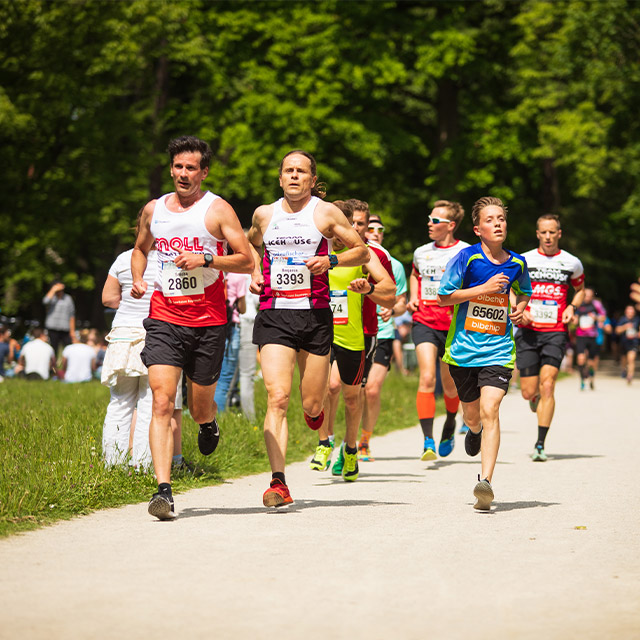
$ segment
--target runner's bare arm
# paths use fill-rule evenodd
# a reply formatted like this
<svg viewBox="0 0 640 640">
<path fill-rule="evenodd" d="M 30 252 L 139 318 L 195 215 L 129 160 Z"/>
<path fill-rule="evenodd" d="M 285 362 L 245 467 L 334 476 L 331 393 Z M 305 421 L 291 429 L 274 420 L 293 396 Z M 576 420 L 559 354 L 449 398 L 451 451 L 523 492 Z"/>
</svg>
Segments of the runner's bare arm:
<svg viewBox="0 0 640 640">
<path fill-rule="evenodd" d="M 210 206 L 205 216 L 205 225 L 210 234 L 217 238 L 225 239 L 233 251 L 232 255 L 222 256 L 214 256 L 211 267 L 225 272 L 248 273 L 253 272 L 253 258 L 246 238 L 234 209 L 224 200 L 218 197 Z M 182 251 L 174 260 L 175 264 L 182 269 L 190 270 L 205 265 L 204 255 L 200 253 L 193 253 L 189 251 Z"/>
<path fill-rule="evenodd" d="M 364 270 L 370 274 L 376 282 L 374 292 L 369 292 L 371 285 L 367 282 L 367 287 L 364 293 L 375 303 L 388 309 L 393 308 L 396 300 L 395 291 L 396 293 L 396 286 L 386 269 L 382 265 L 374 251 L 369 248 L 370 259 Z"/>
<path fill-rule="evenodd" d="M 111 275 L 108 275 L 103 288 L 102 299 L 103 306 L 110 308 L 117 309 L 120 305 L 122 294 L 122 289 L 118 279 Z"/>
<path fill-rule="evenodd" d="M 462 303 L 472 299 L 479 295 L 499 293 L 504 290 L 509 283 L 509 278 L 505 274 L 501 273 L 493 276 L 485 283 L 477 286 L 465 289 L 460 289 L 450 294 L 438 294 L 437 298 L 439 306 L 449 306 Z"/>
<path fill-rule="evenodd" d="M 636 304 L 636 308 L 640 311 L 640 278 L 637 283 L 632 283 L 630 286 L 630 297 L 632 301 Z"/>
<path fill-rule="evenodd" d="M 322 202 L 316 208 L 317 219 L 316 224 L 323 235 L 329 238 L 338 237 L 348 249 L 338 255 L 338 266 L 357 266 L 367 264 L 369 260 L 369 252 L 358 234 L 352 227 L 342 212 L 334 204 Z M 315 256 L 305 262 L 311 273 L 315 275 L 323 273 L 330 268 L 329 256 Z"/>
<path fill-rule="evenodd" d="M 575 291 L 574 295 L 570 303 L 565 309 L 563 313 L 562 320 L 563 324 L 568 324 L 572 319 L 576 308 L 580 306 L 584 302 L 585 288 L 584 280 L 580 285 L 574 287 Z M 571 309 L 568 307 L 572 307 Z"/>
<path fill-rule="evenodd" d="M 252 220 L 252 225 L 249 231 L 248 238 L 251 251 L 254 258 L 254 267 L 250 289 L 251 292 L 258 295 L 263 293 L 264 283 L 264 278 L 261 269 L 263 246 L 264 239 L 263 234 L 267 227 L 273 213 L 273 209 L 272 205 L 262 205 L 255 210 Z"/>
<path fill-rule="evenodd" d="M 407 304 L 407 309 L 412 313 L 417 311 L 419 307 L 419 284 L 417 276 L 412 266 L 412 271 L 410 275 L 409 282 L 409 288 L 410 298 Z"/>
<path fill-rule="evenodd" d="M 153 244 L 154 239 L 150 230 L 150 226 L 156 201 L 152 199 L 144 208 L 141 215 L 139 231 L 133 251 L 131 259 L 131 267 L 133 282 L 133 286 L 131 292 L 131 296 L 138 299 L 143 297 L 146 291 L 148 286 L 143 277 L 147 264 L 147 255 Z"/>
</svg>

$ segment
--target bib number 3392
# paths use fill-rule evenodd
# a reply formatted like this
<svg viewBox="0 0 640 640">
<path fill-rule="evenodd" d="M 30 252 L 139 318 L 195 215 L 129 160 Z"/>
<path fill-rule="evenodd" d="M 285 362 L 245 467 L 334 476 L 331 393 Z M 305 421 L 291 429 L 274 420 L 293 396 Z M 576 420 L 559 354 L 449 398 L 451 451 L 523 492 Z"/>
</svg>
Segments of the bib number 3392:
<svg viewBox="0 0 640 640">
<path fill-rule="evenodd" d="M 274 297 L 293 298 L 309 297 L 311 293 L 311 275 L 303 260 L 298 258 L 276 256 L 273 259 L 271 266 L 271 287 Z"/>
<path fill-rule="evenodd" d="M 172 262 L 165 262 L 162 266 L 162 291 L 165 298 L 172 304 L 188 304 L 204 300 L 203 267 L 198 267 L 191 270 L 183 270 L 179 268 Z"/>
<path fill-rule="evenodd" d="M 487 294 L 476 297 L 469 302 L 465 323 L 465 330 L 495 335 L 505 335 L 507 323 L 508 303 L 508 294 Z"/>
</svg>

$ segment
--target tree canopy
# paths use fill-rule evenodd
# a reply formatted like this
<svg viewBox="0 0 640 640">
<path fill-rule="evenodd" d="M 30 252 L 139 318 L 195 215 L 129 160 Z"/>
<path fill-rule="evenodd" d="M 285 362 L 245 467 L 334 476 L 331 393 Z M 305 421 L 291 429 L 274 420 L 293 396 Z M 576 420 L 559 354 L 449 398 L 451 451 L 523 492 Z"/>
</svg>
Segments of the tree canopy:
<svg viewBox="0 0 640 640">
<path fill-rule="evenodd" d="M 133 243 L 133 229 L 139 209 L 151 198 L 171 190 L 166 145 L 170 138 L 189 133 L 207 140 L 215 153 L 206 186 L 231 202 L 245 226 L 257 205 L 279 197 L 277 170 L 281 157 L 291 148 L 305 148 L 317 158 L 320 179 L 328 184 L 328 199 L 355 197 L 367 201 L 387 225 L 386 246 L 408 266 L 415 246 L 427 241 L 426 217 L 435 199 L 458 199 L 469 213 L 474 200 L 487 194 L 501 197 L 509 207 L 509 248 L 522 252 L 535 246 L 535 221 L 541 213 L 559 213 L 563 224 L 562 246 L 583 259 L 587 281 L 612 309 L 626 304 L 629 282 L 637 278 L 640 243 L 640 124 L 636 116 L 640 95 L 640 5 L 632 0 L 433 2 L 290 2 L 171 0 L 90 1 L 0 0 L 0 126 L 7 192 L 0 210 L 0 310 L 5 314 L 42 315 L 41 298 L 50 280 L 60 275 L 76 297 L 80 317 L 100 326 L 102 311 L 99 294 L 113 257 Z M 459 235 L 473 242 L 470 215 L 465 216 Z"/>
</svg>

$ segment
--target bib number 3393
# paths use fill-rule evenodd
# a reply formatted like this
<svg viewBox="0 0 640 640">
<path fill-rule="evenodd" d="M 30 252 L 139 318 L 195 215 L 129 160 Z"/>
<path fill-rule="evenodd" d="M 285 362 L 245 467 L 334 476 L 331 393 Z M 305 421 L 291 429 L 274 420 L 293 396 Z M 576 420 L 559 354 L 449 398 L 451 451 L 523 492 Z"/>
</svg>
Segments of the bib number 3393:
<svg viewBox="0 0 640 640">
<path fill-rule="evenodd" d="M 465 323 L 465 330 L 495 335 L 505 335 L 507 323 L 508 303 L 508 294 L 487 294 L 476 297 L 469 302 Z"/>
<path fill-rule="evenodd" d="M 311 275 L 303 260 L 298 258 L 276 256 L 271 263 L 271 287 L 274 297 L 293 298 L 309 297 L 311 293 Z"/>
<path fill-rule="evenodd" d="M 179 268 L 172 262 L 165 262 L 162 266 L 162 291 L 165 298 L 172 304 L 188 304 L 204 300 L 203 267 L 198 267 L 191 270 L 184 270 Z"/>
</svg>

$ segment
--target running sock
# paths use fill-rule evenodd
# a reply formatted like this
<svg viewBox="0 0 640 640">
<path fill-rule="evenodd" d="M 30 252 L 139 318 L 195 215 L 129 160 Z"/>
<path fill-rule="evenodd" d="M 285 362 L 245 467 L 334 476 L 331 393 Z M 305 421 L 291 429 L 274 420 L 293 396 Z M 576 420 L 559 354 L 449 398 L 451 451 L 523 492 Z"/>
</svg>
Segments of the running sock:
<svg viewBox="0 0 640 640">
<path fill-rule="evenodd" d="M 446 409 L 447 413 L 457 414 L 459 406 L 459 396 L 448 397 L 445 393 L 444 395 L 444 402 Z"/>
<path fill-rule="evenodd" d="M 286 485 L 285 476 L 286 475 L 282 472 L 273 472 L 272 475 L 272 480 L 278 480 L 284 484 Z"/>
<path fill-rule="evenodd" d="M 586 364 L 584 364 L 579 368 L 580 372 L 580 377 L 581 375 L 582 380 L 586 380 L 588 376 L 588 368 Z"/>
<path fill-rule="evenodd" d="M 545 442 L 546 437 L 550 427 L 538 426 L 538 439 L 536 443 L 536 447 L 540 446 L 540 447 L 544 448 Z"/>
<path fill-rule="evenodd" d="M 329 435 L 329 438 L 328 438 L 330 445 L 331 446 L 333 447 L 335 440 L 335 435 L 331 434 L 333 435 Z"/>
<path fill-rule="evenodd" d="M 305 413 L 304 412 L 304 417 L 307 424 L 312 430 L 318 430 L 322 426 L 324 419 L 324 410 L 322 410 L 320 414 L 316 417 L 312 417 Z"/>
<path fill-rule="evenodd" d="M 174 455 L 172 459 L 172 464 L 177 464 L 175 465 L 181 464 L 183 460 L 183 455 L 181 454 L 177 454 L 179 455 Z"/>
<path fill-rule="evenodd" d="M 372 432 L 362 429 L 360 442 L 367 445 L 372 434 Z"/>
<path fill-rule="evenodd" d="M 443 426 L 442 435 L 442 440 L 447 440 L 453 437 L 455 429 L 456 419 L 457 412 L 451 412 L 447 411 L 447 416 L 445 422 Z"/>
<path fill-rule="evenodd" d="M 329 439 L 325 439 L 327 440 L 319 440 L 319 446 L 330 447 L 331 445 L 331 443 Z"/>
<path fill-rule="evenodd" d="M 160 483 L 158 486 L 158 493 L 170 497 L 172 496 L 172 492 L 170 483 Z"/>
<path fill-rule="evenodd" d="M 433 421 L 435 414 L 435 394 L 433 393 L 417 391 L 416 404 L 419 421 L 425 438 L 433 438 Z"/>
<path fill-rule="evenodd" d="M 353 455 L 357 453 L 357 447 L 349 447 L 345 442 L 345 452 L 348 454 Z"/>
</svg>

